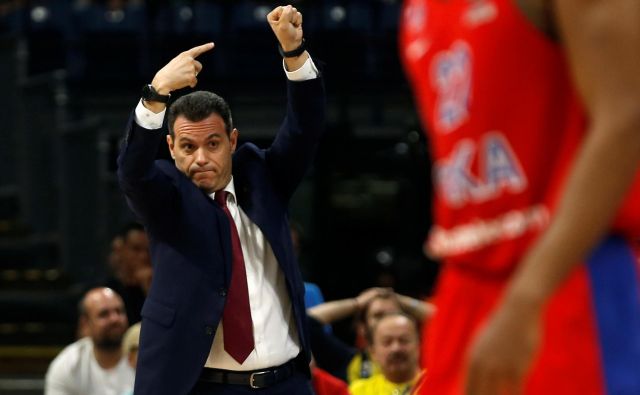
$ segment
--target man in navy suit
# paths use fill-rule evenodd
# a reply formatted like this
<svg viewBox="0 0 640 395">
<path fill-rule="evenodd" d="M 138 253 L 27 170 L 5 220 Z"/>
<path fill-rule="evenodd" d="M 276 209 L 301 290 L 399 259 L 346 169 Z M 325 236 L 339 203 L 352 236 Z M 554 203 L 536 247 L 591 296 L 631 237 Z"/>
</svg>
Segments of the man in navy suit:
<svg viewBox="0 0 640 395">
<path fill-rule="evenodd" d="M 276 8 L 266 17 L 278 40 L 287 76 L 288 103 L 286 117 L 271 147 L 262 151 L 252 144 L 237 146 L 238 130 L 234 128 L 230 110 L 225 100 L 210 92 L 198 91 L 178 99 L 169 107 L 167 143 L 174 161 L 154 160 L 157 149 L 166 135 L 162 127 L 170 92 L 197 84 L 197 76 L 203 66 L 195 58 L 214 47 L 212 43 L 193 48 L 180 54 L 157 72 L 151 84 L 143 89 L 143 97 L 130 119 L 126 140 L 119 158 L 118 178 L 131 208 L 144 224 L 150 237 L 154 272 L 152 285 L 142 311 L 142 325 L 135 394 L 171 395 L 192 394 L 244 394 L 258 391 L 262 394 L 310 394 L 308 363 L 310 350 L 305 316 L 303 283 L 292 246 L 287 215 L 288 202 L 311 163 L 324 127 L 325 105 L 324 89 L 318 70 L 304 48 L 301 14 L 292 6 Z"/>
</svg>

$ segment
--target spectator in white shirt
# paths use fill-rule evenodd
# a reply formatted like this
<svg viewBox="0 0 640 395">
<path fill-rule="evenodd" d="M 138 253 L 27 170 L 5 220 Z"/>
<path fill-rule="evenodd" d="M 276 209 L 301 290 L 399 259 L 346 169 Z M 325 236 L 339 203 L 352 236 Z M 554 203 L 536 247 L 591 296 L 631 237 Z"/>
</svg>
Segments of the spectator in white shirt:
<svg viewBox="0 0 640 395">
<path fill-rule="evenodd" d="M 95 288 L 87 292 L 80 304 L 80 320 L 87 336 L 66 347 L 51 363 L 46 374 L 45 383 L 45 395 L 119 395 L 133 387 L 134 377 L 134 371 L 123 356 L 121 346 L 123 335 L 127 329 L 128 323 L 123 302 L 119 295 L 109 288 Z"/>
</svg>

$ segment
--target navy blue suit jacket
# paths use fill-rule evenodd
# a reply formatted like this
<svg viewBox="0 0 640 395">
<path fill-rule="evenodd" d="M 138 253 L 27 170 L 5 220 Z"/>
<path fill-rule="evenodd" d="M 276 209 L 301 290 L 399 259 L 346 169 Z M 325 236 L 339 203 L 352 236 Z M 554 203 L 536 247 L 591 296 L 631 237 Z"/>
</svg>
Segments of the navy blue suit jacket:
<svg viewBox="0 0 640 395">
<path fill-rule="evenodd" d="M 145 225 L 150 238 L 151 252 L 154 271 L 151 289 L 142 310 L 142 326 L 135 387 L 135 395 L 174 395 L 187 394 L 195 384 L 209 354 L 214 336 L 222 314 L 231 273 L 231 246 L 228 220 L 224 213 L 206 193 L 198 188 L 169 161 L 154 160 L 158 146 L 165 142 L 166 130 L 144 130 L 134 122 L 129 120 L 127 136 L 118 160 L 118 177 L 131 209 Z M 325 101 L 323 82 L 320 78 L 299 82 L 287 81 L 288 99 L 285 119 L 272 145 L 265 151 L 249 143 L 241 145 L 233 155 L 232 168 L 238 204 L 265 235 L 285 276 L 301 346 L 308 360 L 310 350 L 304 302 L 304 287 L 291 241 L 288 219 L 288 202 L 311 164 L 317 144 L 324 129 Z"/>
</svg>

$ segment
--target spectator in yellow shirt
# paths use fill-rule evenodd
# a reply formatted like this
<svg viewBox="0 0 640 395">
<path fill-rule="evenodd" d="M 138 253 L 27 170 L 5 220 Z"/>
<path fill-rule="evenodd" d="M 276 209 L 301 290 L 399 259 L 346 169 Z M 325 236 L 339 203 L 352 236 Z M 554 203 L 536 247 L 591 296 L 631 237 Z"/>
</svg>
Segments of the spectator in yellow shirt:
<svg viewBox="0 0 640 395">
<path fill-rule="evenodd" d="M 366 379 L 360 379 L 355 381 L 350 385 L 349 390 L 352 395 L 407 395 L 411 393 L 414 385 L 422 374 L 418 364 L 419 358 L 419 333 L 417 324 L 413 318 L 402 313 L 391 313 L 384 316 L 377 321 L 368 333 L 371 358 L 379 365 L 382 374 L 378 374 Z"/>
<path fill-rule="evenodd" d="M 367 333 L 380 317 L 390 313 L 404 312 L 412 317 L 420 324 L 427 321 L 435 312 L 435 307 L 430 303 L 396 293 L 391 288 L 370 288 L 360 293 L 357 297 L 326 302 L 307 309 L 308 314 L 311 318 L 312 338 L 323 333 L 315 330 L 316 321 L 321 324 L 330 324 L 351 315 L 355 316 L 355 323 L 354 327 L 357 333 L 356 348 L 352 348 L 340 341 L 327 341 L 327 336 L 315 337 L 312 341 L 312 347 L 319 367 L 329 371 L 334 375 L 351 383 L 358 379 L 367 378 L 380 373 L 380 369 L 370 357 L 368 347 Z"/>
</svg>

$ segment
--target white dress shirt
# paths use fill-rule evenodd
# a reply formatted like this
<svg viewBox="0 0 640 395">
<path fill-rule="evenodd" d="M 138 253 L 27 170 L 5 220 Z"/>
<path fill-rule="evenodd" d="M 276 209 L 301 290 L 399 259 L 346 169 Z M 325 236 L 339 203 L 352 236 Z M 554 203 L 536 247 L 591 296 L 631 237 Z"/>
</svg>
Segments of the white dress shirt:
<svg viewBox="0 0 640 395">
<path fill-rule="evenodd" d="M 255 347 L 243 364 L 239 364 L 224 350 L 222 321 L 218 326 L 208 358 L 205 367 L 239 371 L 244 370 L 256 370 L 280 365 L 297 356 L 300 351 L 300 345 L 291 303 L 286 286 L 286 281 L 268 241 L 258 227 L 237 204 L 233 178 L 223 190 L 228 191 L 227 204 L 238 230 L 246 269 L 249 298 L 252 318 Z M 165 111 L 156 114 L 146 108 L 140 101 L 135 111 L 135 123 L 147 129 L 158 129 L 162 127 Z M 317 78 L 319 72 L 310 57 L 300 69 L 289 72 L 282 63 L 288 79 L 294 81 L 300 81 Z"/>
<path fill-rule="evenodd" d="M 228 192 L 227 205 L 237 227 L 242 249 L 246 271 L 255 347 L 241 366 L 224 350 L 223 339 L 224 335 L 222 321 L 218 326 L 210 354 L 205 365 L 207 367 L 231 370 L 252 370 L 280 365 L 297 356 L 300 351 L 299 341 L 284 275 L 280 268 L 269 243 L 257 225 L 253 223 L 237 204 L 233 180 L 223 189 Z M 209 195 L 214 199 L 215 193 Z"/>
</svg>

